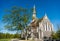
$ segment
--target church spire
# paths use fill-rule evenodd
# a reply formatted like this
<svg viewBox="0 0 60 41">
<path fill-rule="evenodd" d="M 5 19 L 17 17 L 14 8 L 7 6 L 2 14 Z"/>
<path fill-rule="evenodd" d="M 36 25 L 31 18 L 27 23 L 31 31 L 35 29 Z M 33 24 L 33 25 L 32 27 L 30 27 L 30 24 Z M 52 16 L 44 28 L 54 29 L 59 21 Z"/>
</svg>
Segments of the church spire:
<svg viewBox="0 0 60 41">
<path fill-rule="evenodd" d="M 36 14 L 36 10 L 34 9 L 36 9 L 34 4 L 33 10 L 33 14 Z"/>
<path fill-rule="evenodd" d="M 33 11 L 33 16 L 32 16 L 34 20 L 36 17 L 36 9 L 34 4 Z"/>
</svg>

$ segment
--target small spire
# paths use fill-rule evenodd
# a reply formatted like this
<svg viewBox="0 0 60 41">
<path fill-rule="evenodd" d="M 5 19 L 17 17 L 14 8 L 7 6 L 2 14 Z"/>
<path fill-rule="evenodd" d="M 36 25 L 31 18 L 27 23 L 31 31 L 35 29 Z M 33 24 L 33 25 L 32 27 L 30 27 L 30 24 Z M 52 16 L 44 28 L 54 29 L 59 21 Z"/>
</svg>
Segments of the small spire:
<svg viewBox="0 0 60 41">
<path fill-rule="evenodd" d="M 46 16 L 47 16 L 46 12 L 45 15 Z"/>
<path fill-rule="evenodd" d="M 47 19 L 48 19 L 46 12 L 44 18 Z"/>
</svg>

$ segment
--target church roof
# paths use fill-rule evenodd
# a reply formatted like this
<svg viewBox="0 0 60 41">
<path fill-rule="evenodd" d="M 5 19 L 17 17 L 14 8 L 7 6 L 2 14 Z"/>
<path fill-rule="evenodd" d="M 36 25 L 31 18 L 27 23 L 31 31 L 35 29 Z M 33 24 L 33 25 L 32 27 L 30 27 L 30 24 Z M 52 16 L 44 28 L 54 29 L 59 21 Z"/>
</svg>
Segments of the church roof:
<svg viewBox="0 0 60 41">
<path fill-rule="evenodd" d="M 39 21 L 40 23 L 43 19 L 43 18 L 36 20 L 35 20 L 29 25 L 35 28 L 37 26 L 39 26 Z"/>
<path fill-rule="evenodd" d="M 32 27 L 36 27 L 37 25 L 36 26 L 37 20 L 34 20 L 31 24 Z"/>
<path fill-rule="evenodd" d="M 39 19 L 36 24 L 38 25 L 36 26 L 39 26 L 39 22 L 42 22 L 43 18 L 43 17 Z"/>
<path fill-rule="evenodd" d="M 45 16 L 39 19 L 33 20 L 35 21 L 31 23 L 31 26 L 35 26 L 33 27 L 39 26 L 39 22 L 41 22 L 46 19 L 48 20 L 48 18 L 46 14 L 45 15 Z"/>
</svg>

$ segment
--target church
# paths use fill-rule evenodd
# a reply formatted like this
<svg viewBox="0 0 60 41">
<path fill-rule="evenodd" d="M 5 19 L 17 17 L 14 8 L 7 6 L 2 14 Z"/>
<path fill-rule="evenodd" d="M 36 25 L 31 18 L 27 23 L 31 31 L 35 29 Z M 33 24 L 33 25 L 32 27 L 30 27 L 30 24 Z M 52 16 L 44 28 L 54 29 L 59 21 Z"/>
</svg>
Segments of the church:
<svg viewBox="0 0 60 41">
<path fill-rule="evenodd" d="M 26 38 L 37 39 L 43 39 L 45 37 L 46 38 L 47 36 L 47 38 L 51 37 L 51 34 L 53 30 L 53 25 L 48 18 L 46 14 L 44 14 L 46 15 L 39 19 L 36 17 L 36 9 L 34 4 L 33 11 L 32 20 L 29 24 L 27 30 L 26 28 L 27 34 L 27 35 L 26 34 L 25 30 L 23 30 L 22 35 L 22 37 L 26 37 L 26 35 L 28 37 Z"/>
</svg>

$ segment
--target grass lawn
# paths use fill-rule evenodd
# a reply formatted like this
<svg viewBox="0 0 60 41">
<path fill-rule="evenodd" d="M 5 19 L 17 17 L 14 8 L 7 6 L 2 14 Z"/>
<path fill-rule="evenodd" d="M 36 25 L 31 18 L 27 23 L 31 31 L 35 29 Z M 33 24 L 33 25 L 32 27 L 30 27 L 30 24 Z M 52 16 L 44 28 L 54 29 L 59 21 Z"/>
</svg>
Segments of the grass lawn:
<svg viewBox="0 0 60 41">
<path fill-rule="evenodd" d="M 0 39 L 0 41 L 10 41 L 10 39 Z"/>
<path fill-rule="evenodd" d="M 0 41 L 11 41 L 11 39 L 0 39 Z M 35 41 L 33 40 L 19 40 L 22 41 Z"/>
</svg>

